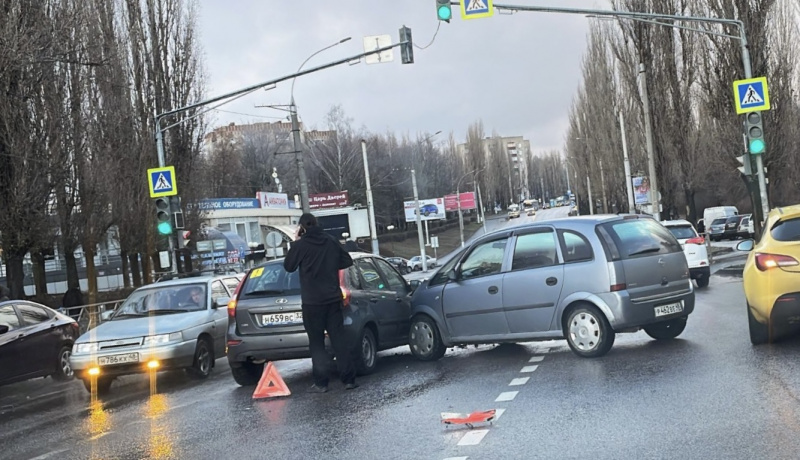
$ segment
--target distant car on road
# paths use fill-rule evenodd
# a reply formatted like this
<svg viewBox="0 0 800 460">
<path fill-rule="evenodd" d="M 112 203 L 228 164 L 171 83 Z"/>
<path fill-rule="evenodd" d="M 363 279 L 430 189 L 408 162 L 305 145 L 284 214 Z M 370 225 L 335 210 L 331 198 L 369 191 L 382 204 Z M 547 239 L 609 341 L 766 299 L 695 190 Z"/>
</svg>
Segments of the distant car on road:
<svg viewBox="0 0 800 460">
<path fill-rule="evenodd" d="M 520 216 L 520 209 L 518 205 L 517 204 L 513 204 L 508 207 L 508 217 L 509 219 L 514 218 L 519 218 Z"/>
<path fill-rule="evenodd" d="M 408 264 L 408 260 L 401 257 L 389 257 L 385 259 L 399 270 L 399 272 L 404 275 L 410 272 Z"/>
<path fill-rule="evenodd" d="M 696 281 L 698 287 L 702 288 L 708 286 L 710 278 L 710 266 L 705 239 L 699 235 L 688 221 L 684 220 L 663 221 L 662 223 L 675 237 L 682 246 L 689 267 L 691 278 Z"/>
<path fill-rule="evenodd" d="M 74 374 L 70 361 L 73 343 L 78 339 L 80 332 L 79 324 L 70 317 L 38 303 L 19 300 L 0 302 L 0 386 L 34 378 L 50 376 L 55 380 L 63 381 L 72 379 Z"/>
<path fill-rule="evenodd" d="M 75 343 L 71 360 L 76 375 L 82 379 L 87 390 L 91 392 L 94 384 L 98 394 L 106 394 L 117 376 L 173 369 L 185 369 L 189 375 L 201 379 L 209 376 L 217 358 L 224 356 L 226 347 L 227 304 L 240 280 L 234 275 L 212 276 L 202 275 L 159 282 L 136 289 L 105 322 L 83 334 Z"/>
<path fill-rule="evenodd" d="M 424 280 L 414 292 L 409 344 L 413 355 L 422 360 L 435 360 L 443 356 L 447 347 L 458 345 L 557 339 L 565 338 L 572 351 L 581 357 L 597 357 L 605 354 L 612 348 L 616 333 L 643 331 L 658 340 L 673 339 L 682 333 L 695 304 L 694 288 L 681 245 L 665 227 L 648 216 L 626 215 L 622 216 L 584 216 L 524 225 L 484 235 L 450 260 L 430 280 Z"/>
<path fill-rule="evenodd" d="M 737 239 L 739 235 L 739 226 L 744 216 L 742 215 L 738 215 L 734 216 L 731 216 L 726 219 L 723 233 L 722 238 L 725 238 L 733 240 Z"/>
<path fill-rule="evenodd" d="M 753 238 L 755 234 L 754 229 L 754 224 L 751 214 L 745 214 L 739 224 L 737 232 L 738 236 L 745 238 Z"/>
<path fill-rule="evenodd" d="M 408 262 L 408 267 L 410 271 L 422 270 L 422 260 L 421 256 L 413 256 Z M 436 258 L 426 255 L 427 263 L 427 268 L 431 268 L 435 267 L 437 262 Z"/>
<path fill-rule="evenodd" d="M 721 241 L 723 238 L 725 230 L 725 225 L 728 217 L 724 217 L 713 220 L 708 228 L 707 234 L 712 242 L 717 241 Z"/>
</svg>

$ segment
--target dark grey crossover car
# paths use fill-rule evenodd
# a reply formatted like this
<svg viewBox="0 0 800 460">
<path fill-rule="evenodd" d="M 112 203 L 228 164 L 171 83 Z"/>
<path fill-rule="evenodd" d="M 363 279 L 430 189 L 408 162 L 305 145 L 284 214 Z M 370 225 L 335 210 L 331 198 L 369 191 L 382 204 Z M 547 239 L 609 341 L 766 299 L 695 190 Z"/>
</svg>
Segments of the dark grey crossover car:
<svg viewBox="0 0 800 460">
<path fill-rule="evenodd" d="M 628 215 L 573 217 L 520 226 L 483 236 L 445 264 L 432 278 L 422 283 L 414 292 L 409 343 L 412 353 L 421 360 L 439 359 L 448 347 L 452 345 L 560 339 L 565 337 L 573 352 L 584 357 L 602 356 L 612 348 L 616 333 L 643 330 L 655 339 L 671 339 L 681 334 L 694 307 L 694 292 L 686 259 L 679 243 L 667 229 L 650 217 Z"/>
<path fill-rule="evenodd" d="M 227 334 L 228 358 L 234 379 L 241 385 L 253 385 L 261 378 L 264 362 L 311 357 L 302 317 L 299 272 L 287 273 L 283 267 L 283 258 L 265 263 L 250 270 L 238 288 L 234 299 L 228 305 L 229 319 Z M 394 266 L 381 257 L 370 254 L 352 252 L 353 266 L 340 272 L 340 285 L 343 297 L 344 330 L 352 347 L 357 370 L 361 375 L 371 373 L 376 365 L 378 351 L 407 344 L 410 321 L 410 287 Z"/>
</svg>

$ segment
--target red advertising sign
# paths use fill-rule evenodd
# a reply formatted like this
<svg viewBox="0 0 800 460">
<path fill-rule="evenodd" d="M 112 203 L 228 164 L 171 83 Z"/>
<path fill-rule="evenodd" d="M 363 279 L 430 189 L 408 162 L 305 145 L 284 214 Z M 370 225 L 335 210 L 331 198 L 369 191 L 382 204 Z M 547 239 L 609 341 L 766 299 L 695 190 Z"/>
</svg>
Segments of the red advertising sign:
<svg viewBox="0 0 800 460">
<path fill-rule="evenodd" d="M 340 192 L 313 194 L 309 195 L 309 207 L 312 209 L 348 206 L 349 200 L 349 195 L 348 191 L 342 191 Z"/>
<path fill-rule="evenodd" d="M 476 207 L 475 192 L 464 192 L 460 194 L 461 204 L 461 210 L 477 209 L 477 205 Z M 454 195 L 445 195 L 445 211 L 457 211 L 459 208 L 458 199 L 457 195 L 453 194 Z"/>
</svg>

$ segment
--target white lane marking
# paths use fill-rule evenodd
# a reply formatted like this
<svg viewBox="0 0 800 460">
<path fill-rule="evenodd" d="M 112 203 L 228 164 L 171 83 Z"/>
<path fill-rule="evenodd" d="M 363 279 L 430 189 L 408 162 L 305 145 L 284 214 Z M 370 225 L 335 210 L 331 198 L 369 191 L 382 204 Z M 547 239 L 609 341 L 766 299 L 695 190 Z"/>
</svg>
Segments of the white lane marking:
<svg viewBox="0 0 800 460">
<path fill-rule="evenodd" d="M 504 392 L 499 395 L 496 399 L 495 402 L 501 402 L 510 401 L 514 400 L 514 399 L 519 392 L 517 391 L 511 391 L 509 392 Z"/>
<path fill-rule="evenodd" d="M 544 356 L 534 356 L 530 358 L 528 362 L 532 362 L 530 363 L 537 362 L 542 362 L 544 358 Z"/>
<path fill-rule="evenodd" d="M 469 458 L 466 456 L 462 456 L 460 457 L 452 457 L 446 458 L 443 460 L 466 460 Z"/>
<path fill-rule="evenodd" d="M 31 460 L 42 460 L 64 452 L 66 452 L 70 449 L 61 449 L 63 450 L 52 451 L 48 453 L 29 459 Z"/>
<path fill-rule="evenodd" d="M 522 368 L 520 372 L 523 373 L 530 373 L 535 371 L 538 367 L 538 365 L 533 365 L 531 366 L 526 366 Z"/>
<path fill-rule="evenodd" d="M 483 429 L 481 430 L 473 430 L 465 434 L 458 443 L 459 446 L 475 445 L 479 444 L 489 431 L 488 429 Z"/>
<path fill-rule="evenodd" d="M 511 381 L 509 385 L 510 386 L 518 386 L 526 384 L 530 378 L 531 377 L 523 377 L 521 378 L 516 378 Z"/>
<path fill-rule="evenodd" d="M 507 410 L 503 408 L 499 408 L 495 410 L 497 411 L 496 412 L 494 421 L 497 421 L 500 417 L 500 416 Z"/>
</svg>

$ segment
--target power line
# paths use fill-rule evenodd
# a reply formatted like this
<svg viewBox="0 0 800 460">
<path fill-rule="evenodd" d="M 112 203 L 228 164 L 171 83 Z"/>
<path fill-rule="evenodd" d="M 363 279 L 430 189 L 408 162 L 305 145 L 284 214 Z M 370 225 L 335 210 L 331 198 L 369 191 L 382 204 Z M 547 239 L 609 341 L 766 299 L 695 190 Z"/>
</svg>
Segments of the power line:
<svg viewBox="0 0 800 460">
<path fill-rule="evenodd" d="M 423 50 L 427 48 L 433 44 L 437 36 L 441 26 L 442 21 L 438 21 L 437 29 L 436 30 L 431 40 L 426 46 L 422 47 L 418 45 L 415 42 L 414 46 L 419 49 Z"/>
<path fill-rule="evenodd" d="M 283 121 L 284 117 L 279 117 L 267 116 L 251 114 L 232 111 L 220 109 L 214 109 L 215 111 L 228 113 L 246 116 L 254 117 L 272 119 L 279 119 Z"/>
</svg>

